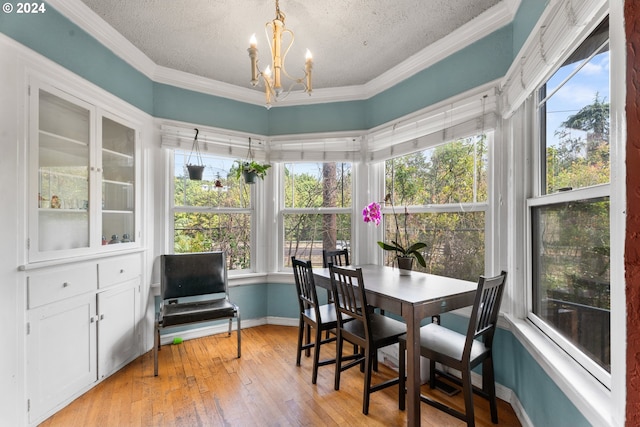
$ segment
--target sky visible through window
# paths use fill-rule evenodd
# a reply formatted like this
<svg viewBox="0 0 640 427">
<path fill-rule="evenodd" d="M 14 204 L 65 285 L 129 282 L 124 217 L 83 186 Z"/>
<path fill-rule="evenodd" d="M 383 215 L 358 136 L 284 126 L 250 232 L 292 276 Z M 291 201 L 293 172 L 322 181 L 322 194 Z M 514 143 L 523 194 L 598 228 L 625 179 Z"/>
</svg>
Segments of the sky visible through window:
<svg viewBox="0 0 640 427">
<path fill-rule="evenodd" d="M 576 114 L 582 108 L 593 103 L 597 95 L 600 101 L 610 103 L 609 80 L 609 72 L 610 62 L 608 49 L 593 58 L 575 75 L 547 101 L 547 146 L 558 146 L 558 138 L 555 133 L 569 116 Z M 577 62 L 561 68 L 551 78 L 547 83 L 547 93 L 549 94 L 582 63 Z M 578 130 L 571 130 L 573 137 L 585 137 L 586 133 Z"/>
</svg>

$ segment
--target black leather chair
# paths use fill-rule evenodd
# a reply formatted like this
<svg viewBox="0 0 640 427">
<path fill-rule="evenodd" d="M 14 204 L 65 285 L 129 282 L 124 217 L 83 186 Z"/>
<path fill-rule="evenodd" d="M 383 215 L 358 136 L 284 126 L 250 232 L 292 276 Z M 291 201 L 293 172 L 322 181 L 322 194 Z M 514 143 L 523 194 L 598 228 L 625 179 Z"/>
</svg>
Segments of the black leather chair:
<svg viewBox="0 0 640 427">
<path fill-rule="evenodd" d="M 498 423 L 492 350 L 492 346 L 507 273 L 503 271 L 500 275 L 490 278 L 480 277 L 468 327 L 466 334 L 461 334 L 434 323 L 423 326 L 420 331 L 421 355 L 430 359 L 430 388 L 436 388 L 436 376 L 442 376 L 462 386 L 465 405 L 465 414 L 424 395 L 420 398 L 425 403 L 467 422 L 467 426 L 474 426 L 473 392 L 489 400 L 492 423 Z M 471 381 L 471 369 L 483 363 L 482 389 L 473 387 Z M 406 336 L 400 337 L 399 358 L 399 372 L 405 373 L 405 364 Z M 461 379 L 440 370 L 436 370 L 436 362 L 461 372 Z M 405 408 L 405 377 L 401 374 L 400 381 L 400 410 Z"/>
<path fill-rule="evenodd" d="M 373 365 L 378 349 L 398 342 L 398 338 L 406 332 L 406 324 L 374 312 L 372 307 L 367 304 L 365 289 L 361 269 L 346 268 L 330 265 L 332 287 L 335 297 L 335 303 L 338 320 L 336 353 L 335 390 L 339 390 L 341 372 L 354 366 L 360 365 L 365 374 L 364 383 L 363 412 L 366 416 L 369 410 L 370 394 L 399 383 L 399 378 L 394 378 L 371 386 Z M 345 340 L 360 348 L 361 354 L 343 366 L 343 344 Z"/>
<path fill-rule="evenodd" d="M 166 255 L 161 255 L 161 300 L 159 312 L 156 314 L 154 352 L 154 375 L 158 376 L 158 352 L 160 348 L 160 330 L 167 328 L 189 324 L 229 319 L 229 335 L 231 335 L 233 318 L 236 318 L 237 334 L 237 357 L 241 358 L 241 324 L 239 307 L 229 300 L 226 258 L 225 252 L 209 252 Z"/>
</svg>

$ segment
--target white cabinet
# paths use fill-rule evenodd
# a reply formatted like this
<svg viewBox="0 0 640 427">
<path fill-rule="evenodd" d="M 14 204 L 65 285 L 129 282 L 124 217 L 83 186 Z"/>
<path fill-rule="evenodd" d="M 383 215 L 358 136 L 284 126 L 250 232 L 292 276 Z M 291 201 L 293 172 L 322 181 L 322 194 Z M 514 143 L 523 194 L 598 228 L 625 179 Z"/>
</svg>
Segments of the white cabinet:
<svg viewBox="0 0 640 427">
<path fill-rule="evenodd" d="M 102 258 L 95 260 L 36 269 L 27 272 L 27 393 L 30 423 L 39 422 L 69 401 L 141 354 L 139 323 L 142 316 L 140 303 L 141 267 L 141 253 Z"/>
<path fill-rule="evenodd" d="M 138 201 L 138 131 L 135 125 L 118 116 L 47 84 L 31 79 L 29 97 L 30 118 L 29 125 L 29 235 L 28 248 L 29 262 L 39 261 L 121 249 L 112 247 L 111 244 L 136 246 L 139 239 L 137 227 Z"/>
<path fill-rule="evenodd" d="M 92 383 L 96 381 L 96 342 L 97 332 L 95 320 L 96 306 L 95 294 L 87 294 L 35 308 L 28 311 L 27 362 L 27 384 L 30 422 L 35 422 L 49 411 Z"/>
<path fill-rule="evenodd" d="M 98 293 L 98 352 L 98 358 L 99 364 L 98 375 L 100 379 L 109 375 L 125 365 L 138 355 L 138 346 L 140 341 L 137 331 L 137 327 L 139 316 L 139 280 L 133 280 Z"/>
</svg>

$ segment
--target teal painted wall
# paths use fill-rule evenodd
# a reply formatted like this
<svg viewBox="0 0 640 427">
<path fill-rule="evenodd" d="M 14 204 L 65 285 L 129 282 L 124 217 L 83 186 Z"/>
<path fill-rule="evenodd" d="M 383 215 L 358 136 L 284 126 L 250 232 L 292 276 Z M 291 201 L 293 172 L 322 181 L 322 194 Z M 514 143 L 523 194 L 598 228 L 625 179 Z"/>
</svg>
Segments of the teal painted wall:
<svg viewBox="0 0 640 427">
<path fill-rule="evenodd" d="M 153 117 L 183 121 L 227 129 L 264 135 L 269 135 L 268 120 L 268 111 L 265 107 L 244 103 L 159 83 L 153 83 Z"/>
<path fill-rule="evenodd" d="M 513 60 L 511 29 L 509 25 L 474 43 L 391 88 L 373 97 L 367 101 L 367 128 L 372 128 L 429 106 L 476 87 L 504 76 Z"/>
<path fill-rule="evenodd" d="M 512 23 L 513 43 L 513 51 L 514 55 L 517 55 L 531 32 L 544 11 L 549 2 L 547 1 L 523 0 L 521 3 Z"/>
<path fill-rule="evenodd" d="M 347 102 L 318 104 L 303 106 L 270 108 L 269 113 L 269 135 L 297 134 L 304 133 L 361 130 L 366 129 L 366 103 L 362 101 L 351 101 Z"/>
</svg>

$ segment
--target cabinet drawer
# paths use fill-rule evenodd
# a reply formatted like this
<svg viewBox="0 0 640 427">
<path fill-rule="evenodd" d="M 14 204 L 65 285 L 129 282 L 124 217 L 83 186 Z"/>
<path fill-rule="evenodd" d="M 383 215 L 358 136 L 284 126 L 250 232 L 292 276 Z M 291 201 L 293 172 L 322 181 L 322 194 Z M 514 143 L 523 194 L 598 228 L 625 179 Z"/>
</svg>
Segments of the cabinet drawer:
<svg viewBox="0 0 640 427">
<path fill-rule="evenodd" d="M 77 265 L 43 270 L 31 273 L 28 277 L 28 308 L 32 308 L 58 301 L 88 292 L 97 290 L 97 273 L 96 264 L 91 263 L 89 264 Z"/>
<path fill-rule="evenodd" d="M 141 275 L 141 259 L 139 255 L 131 255 L 125 256 L 111 258 L 99 261 L 98 268 L 98 280 L 99 288 L 105 288 L 137 277 Z"/>
</svg>

